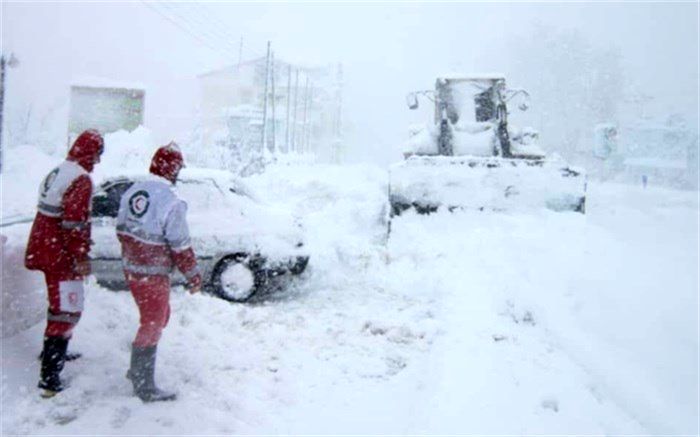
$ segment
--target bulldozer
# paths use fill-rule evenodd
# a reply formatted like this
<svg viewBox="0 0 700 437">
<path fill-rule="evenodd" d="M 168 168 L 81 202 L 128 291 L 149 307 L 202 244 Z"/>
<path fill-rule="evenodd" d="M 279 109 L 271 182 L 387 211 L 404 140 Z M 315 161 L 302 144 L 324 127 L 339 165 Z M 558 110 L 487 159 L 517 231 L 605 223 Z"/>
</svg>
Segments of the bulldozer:
<svg viewBox="0 0 700 437">
<path fill-rule="evenodd" d="M 409 109 L 418 109 L 420 96 L 434 102 L 434 118 L 432 123 L 412 128 L 404 153 L 404 160 L 390 166 L 389 185 L 390 214 L 392 218 L 412 209 L 421 214 L 431 214 L 441 208 L 451 211 L 460 210 L 503 211 L 547 208 L 556 211 L 571 211 L 585 213 L 586 176 L 584 170 L 567 165 L 561 158 L 548 156 L 537 144 L 539 133 L 531 128 L 519 129 L 508 125 L 509 103 L 520 100 L 519 109 L 528 110 L 530 97 L 526 89 L 508 89 L 503 75 L 478 75 L 465 77 L 455 76 L 437 77 L 434 90 L 412 92 L 406 98 Z"/>
</svg>

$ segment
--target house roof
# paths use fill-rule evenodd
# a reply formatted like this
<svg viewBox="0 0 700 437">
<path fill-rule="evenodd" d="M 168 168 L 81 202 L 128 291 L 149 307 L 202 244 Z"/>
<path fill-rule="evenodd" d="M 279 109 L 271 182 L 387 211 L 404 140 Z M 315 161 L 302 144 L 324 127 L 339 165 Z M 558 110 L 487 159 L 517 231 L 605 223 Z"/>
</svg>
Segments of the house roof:
<svg viewBox="0 0 700 437">
<path fill-rule="evenodd" d="M 266 57 L 259 57 L 234 64 L 228 64 L 212 70 L 198 74 L 197 77 L 202 78 L 228 72 L 235 73 L 241 67 L 254 65 L 258 63 L 266 61 Z M 323 69 L 323 67 L 305 66 L 290 63 L 280 58 L 275 58 L 275 63 L 278 67 L 287 68 L 292 66 L 304 72 L 309 73 L 314 71 Z"/>
</svg>

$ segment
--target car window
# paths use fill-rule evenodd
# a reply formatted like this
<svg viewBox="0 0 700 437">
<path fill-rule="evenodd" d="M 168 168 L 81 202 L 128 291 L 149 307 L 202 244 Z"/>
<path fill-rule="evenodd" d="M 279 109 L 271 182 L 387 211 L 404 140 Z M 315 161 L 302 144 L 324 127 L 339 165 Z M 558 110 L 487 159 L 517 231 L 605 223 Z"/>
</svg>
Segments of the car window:
<svg viewBox="0 0 700 437">
<path fill-rule="evenodd" d="M 132 181 L 122 180 L 123 181 L 112 182 L 112 181 L 102 184 L 98 190 L 93 196 L 92 201 L 92 217 L 117 217 L 119 208 L 120 200 L 123 194 L 130 188 L 133 183 Z"/>
</svg>

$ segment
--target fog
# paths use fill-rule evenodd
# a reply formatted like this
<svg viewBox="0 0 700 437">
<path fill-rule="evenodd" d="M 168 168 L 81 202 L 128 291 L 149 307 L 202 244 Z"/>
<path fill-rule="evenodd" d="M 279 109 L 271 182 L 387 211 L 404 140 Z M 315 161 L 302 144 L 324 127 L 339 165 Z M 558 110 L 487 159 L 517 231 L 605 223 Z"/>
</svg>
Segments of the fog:
<svg viewBox="0 0 700 437">
<path fill-rule="evenodd" d="M 510 84 L 532 90 L 533 105 L 526 119 L 540 130 L 551 151 L 567 142 L 572 149 L 587 148 L 595 123 L 613 120 L 620 123 L 640 117 L 663 120 L 670 113 L 680 113 L 695 127 L 698 117 L 698 3 L 437 3 L 319 3 L 166 3 L 118 2 L 24 3 L 2 3 L 2 53 L 14 53 L 21 63 L 7 72 L 4 137 L 10 142 L 59 143 L 66 137 L 68 88 L 74 78 L 93 76 L 143 83 L 147 89 L 145 123 L 160 142 L 185 138 L 196 122 L 199 97 L 196 75 L 215 68 L 264 55 L 267 41 L 271 41 L 276 57 L 305 65 L 344 64 L 343 114 L 347 161 L 369 161 L 384 164 L 400 158 L 400 147 L 407 135 L 407 124 L 424 119 L 425 111 L 411 114 L 405 106 L 405 95 L 412 90 L 432 88 L 436 76 L 444 73 L 503 72 Z M 602 78 L 597 86 L 590 80 Z"/>
</svg>

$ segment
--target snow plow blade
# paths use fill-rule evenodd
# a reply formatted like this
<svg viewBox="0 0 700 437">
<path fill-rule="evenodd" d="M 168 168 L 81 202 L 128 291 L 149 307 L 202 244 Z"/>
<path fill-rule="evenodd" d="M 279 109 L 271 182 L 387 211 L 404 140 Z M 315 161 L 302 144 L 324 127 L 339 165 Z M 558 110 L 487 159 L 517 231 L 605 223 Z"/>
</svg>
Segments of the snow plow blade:
<svg viewBox="0 0 700 437">
<path fill-rule="evenodd" d="M 449 210 L 512 211 L 539 209 L 545 208 L 556 211 L 572 211 L 585 213 L 586 175 L 582 170 L 568 166 L 564 162 L 542 159 L 459 156 L 412 156 L 402 162 L 393 165 L 390 169 L 389 197 L 392 217 L 412 208 L 422 214 L 428 214 L 442 208 Z"/>
</svg>

